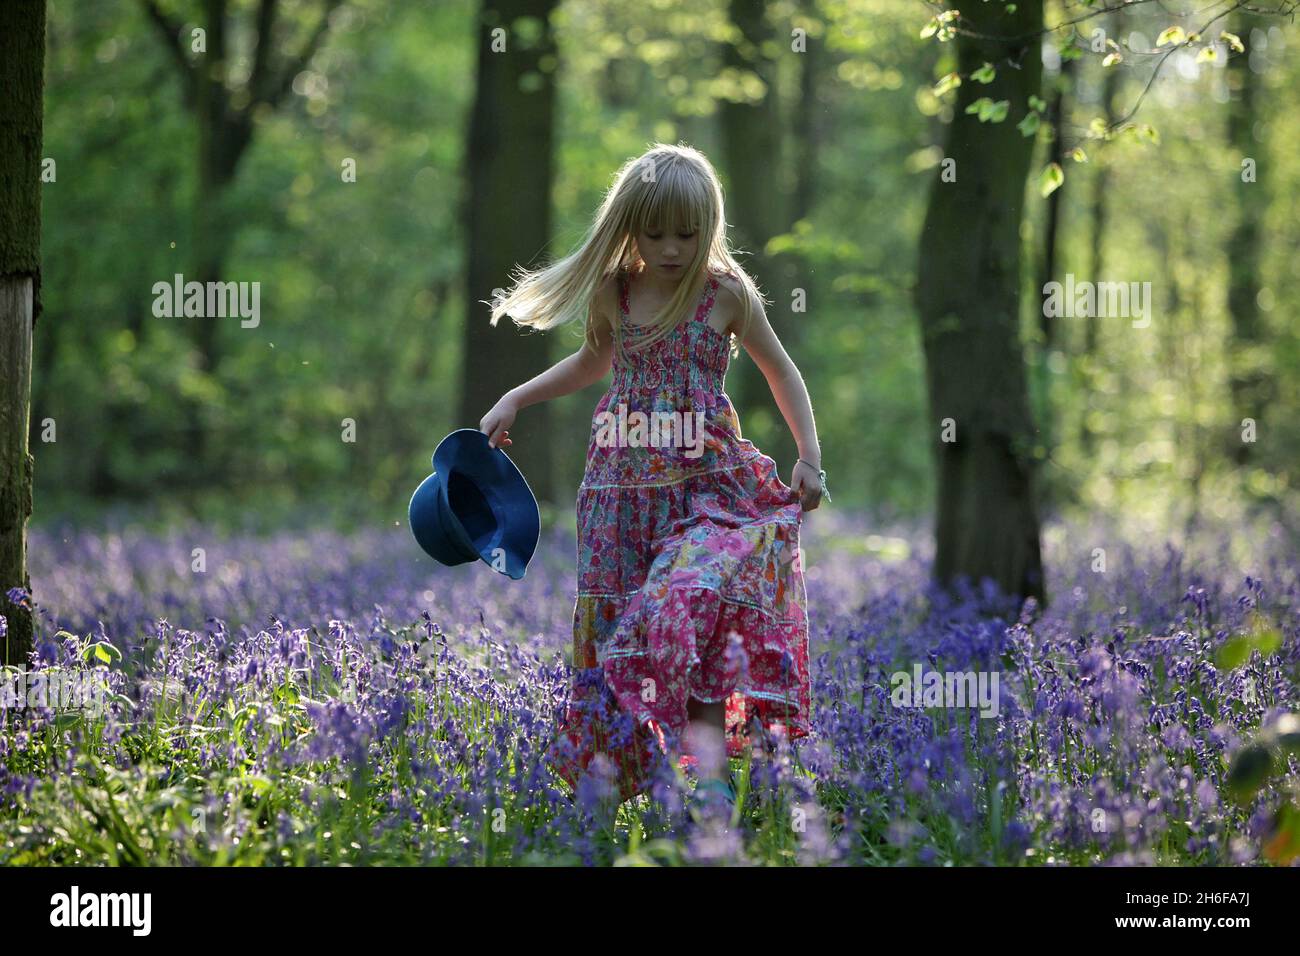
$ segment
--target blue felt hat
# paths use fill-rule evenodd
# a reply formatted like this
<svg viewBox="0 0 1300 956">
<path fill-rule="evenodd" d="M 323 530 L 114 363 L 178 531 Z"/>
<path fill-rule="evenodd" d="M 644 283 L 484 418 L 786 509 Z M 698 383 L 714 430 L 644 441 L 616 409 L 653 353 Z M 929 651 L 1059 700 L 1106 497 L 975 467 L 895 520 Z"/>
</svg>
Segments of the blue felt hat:
<svg viewBox="0 0 1300 956">
<path fill-rule="evenodd" d="M 441 564 L 453 566 L 480 559 L 513 579 L 523 578 L 540 536 L 540 516 L 536 500 L 521 472 L 500 448 L 490 448 L 488 436 L 473 428 L 454 430 L 439 443 L 432 457 L 434 472 L 417 487 L 410 501 L 408 515 L 410 528 L 421 548 Z"/>
</svg>

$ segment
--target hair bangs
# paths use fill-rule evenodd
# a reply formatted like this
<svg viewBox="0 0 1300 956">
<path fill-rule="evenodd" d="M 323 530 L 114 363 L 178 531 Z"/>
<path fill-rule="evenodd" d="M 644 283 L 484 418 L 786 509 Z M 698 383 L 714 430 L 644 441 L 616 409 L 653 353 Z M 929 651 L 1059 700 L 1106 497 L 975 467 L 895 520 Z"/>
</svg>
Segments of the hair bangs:
<svg viewBox="0 0 1300 956">
<path fill-rule="evenodd" d="M 689 168 L 677 163 L 667 164 L 656 181 L 639 183 L 642 188 L 633 207 L 632 226 L 637 232 L 660 232 L 669 227 L 691 232 L 701 230 L 709 194 L 698 176 L 691 175 Z"/>
</svg>

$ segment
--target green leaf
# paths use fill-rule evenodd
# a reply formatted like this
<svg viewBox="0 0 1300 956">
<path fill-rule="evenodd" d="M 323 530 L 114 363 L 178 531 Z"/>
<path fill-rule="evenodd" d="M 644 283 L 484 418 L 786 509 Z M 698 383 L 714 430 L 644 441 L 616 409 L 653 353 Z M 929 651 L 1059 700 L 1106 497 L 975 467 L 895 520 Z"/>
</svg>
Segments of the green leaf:
<svg viewBox="0 0 1300 956">
<path fill-rule="evenodd" d="M 971 79 L 984 84 L 988 84 L 994 80 L 996 73 L 992 64 L 986 61 L 981 67 L 971 73 Z"/>
<path fill-rule="evenodd" d="M 1122 62 L 1122 57 L 1120 53 L 1116 52 L 1110 52 L 1103 58 L 1102 65 L 1104 67 L 1109 67 Z"/>
<path fill-rule="evenodd" d="M 1039 188 L 1041 196 L 1045 198 L 1062 185 L 1064 180 L 1064 173 L 1062 167 L 1057 163 L 1053 162 L 1045 166 L 1039 178 Z"/>
<path fill-rule="evenodd" d="M 938 80 L 933 87 L 933 92 L 936 97 L 940 97 L 954 89 L 958 88 L 962 82 L 960 75 L 955 72 L 950 72 Z"/>
<path fill-rule="evenodd" d="M 1040 112 L 1044 112 L 1046 109 L 1046 102 L 1036 95 L 1031 94 L 1028 99 L 1028 103 L 1033 110 Z"/>
<path fill-rule="evenodd" d="M 101 644 L 96 644 L 94 648 L 95 657 L 99 660 L 106 664 L 110 664 L 112 662 L 112 658 L 106 648 Z"/>
<path fill-rule="evenodd" d="M 1181 44 L 1187 41 L 1187 36 L 1184 30 L 1181 26 L 1174 25 L 1167 28 L 1160 33 L 1157 38 L 1157 47 L 1169 44 Z"/>
<path fill-rule="evenodd" d="M 932 18 L 921 31 L 919 35 L 921 39 L 926 39 L 934 35 L 939 30 L 939 22 L 937 18 Z"/>
<path fill-rule="evenodd" d="M 988 97 L 981 97 L 968 105 L 965 111 L 968 114 L 977 114 L 980 122 L 1000 122 L 1005 119 L 1009 108 L 1009 100 L 994 101 Z"/>
<path fill-rule="evenodd" d="M 1251 649 L 1251 644 L 1247 638 L 1240 636 L 1235 636 L 1226 641 L 1216 654 L 1216 667 L 1221 670 L 1232 670 L 1242 665 L 1248 660 Z"/>
<path fill-rule="evenodd" d="M 1218 57 L 1217 47 L 1212 45 L 1204 47 L 1200 50 L 1195 59 L 1196 63 L 1207 62 L 1212 63 L 1216 61 Z"/>
<path fill-rule="evenodd" d="M 1041 118 L 1039 112 L 1032 112 L 1027 113 L 1017 125 L 1017 129 L 1026 137 L 1031 137 L 1036 134 L 1039 127 Z"/>
<path fill-rule="evenodd" d="M 1231 796 L 1240 803 L 1248 803 L 1274 772 L 1274 756 L 1270 748 L 1263 744 L 1257 742 L 1249 744 L 1234 755 L 1225 781 L 1225 786 Z"/>
<path fill-rule="evenodd" d="M 1086 153 L 1081 147 L 1075 147 L 1066 155 L 1075 162 L 1080 163 L 1085 163 L 1089 160 Z"/>
<path fill-rule="evenodd" d="M 1239 36 L 1233 33 L 1223 30 L 1220 34 L 1220 39 L 1227 43 L 1230 48 L 1239 53 L 1245 53 L 1245 48 Z"/>
</svg>

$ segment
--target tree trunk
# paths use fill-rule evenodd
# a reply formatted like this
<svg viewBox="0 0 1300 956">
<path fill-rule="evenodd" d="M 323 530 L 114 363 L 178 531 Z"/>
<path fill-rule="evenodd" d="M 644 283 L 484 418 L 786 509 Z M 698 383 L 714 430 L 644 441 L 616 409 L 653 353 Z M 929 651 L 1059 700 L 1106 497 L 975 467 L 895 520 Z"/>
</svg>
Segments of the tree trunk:
<svg viewBox="0 0 1300 956">
<path fill-rule="evenodd" d="M 1228 80 L 1231 97 L 1228 118 L 1228 138 L 1239 158 L 1251 158 L 1257 164 L 1255 181 L 1243 181 L 1240 171 L 1235 179 L 1237 219 L 1226 245 L 1229 271 L 1227 300 L 1232 324 L 1232 340 L 1229 348 L 1231 415 L 1228 446 L 1231 458 L 1239 464 L 1249 462 L 1254 445 L 1241 440 L 1241 419 L 1251 418 L 1262 431 L 1267 410 L 1272 407 L 1273 385 L 1264 354 L 1268 335 L 1257 300 L 1261 288 L 1260 263 L 1263 253 L 1261 223 L 1269 201 L 1266 180 L 1270 167 L 1262 161 L 1263 147 L 1254 134 L 1260 117 L 1258 100 L 1261 92 L 1259 78 L 1250 65 L 1251 27 L 1260 24 L 1257 17 L 1243 12 L 1238 14 L 1233 29 L 1247 41 L 1247 54 L 1233 55 L 1228 62 Z"/>
<path fill-rule="evenodd" d="M 32 329 L 40 307 L 40 171 L 43 131 L 43 83 L 45 48 L 45 0 L 8 0 L 0 5 L 0 87 L 5 91 L 0 100 L 0 229 L 0 613 L 6 620 L 6 635 L 0 639 L 0 651 L 6 664 L 24 664 L 33 645 L 33 620 L 29 610 L 15 605 L 6 597 L 9 588 L 31 588 L 26 559 L 28 518 L 31 514 L 34 461 L 28 447 L 31 383 Z"/>
<path fill-rule="evenodd" d="M 468 192 L 463 210 L 467 238 L 467 306 L 462 362 L 463 375 L 456 427 L 477 427 L 482 417 L 508 389 L 541 373 L 550 363 L 549 337 L 520 330 L 505 318 L 494 327 L 488 323 L 488 308 L 481 300 L 493 299 L 493 289 L 505 287 L 510 270 L 517 263 L 529 268 L 541 259 L 550 236 L 550 202 L 553 173 L 553 120 L 555 93 L 556 45 L 549 17 L 556 0 L 484 0 L 479 21 L 477 90 L 471 116 L 466 156 Z M 524 473 L 538 499 L 555 502 L 550 406 L 544 403 L 523 409 L 511 431 L 512 446 L 507 452 Z M 514 28 L 519 18 L 542 19 L 538 37 Z M 493 29 L 504 27 L 505 50 L 493 51 Z"/>
<path fill-rule="evenodd" d="M 956 38 L 959 71 L 966 75 L 988 61 L 999 66 L 992 84 L 963 83 L 946 137 L 944 157 L 956 161 L 956 182 L 934 181 L 923 229 L 916 295 L 922 330 L 930 408 L 937 438 L 938 491 L 934 577 L 941 585 L 951 586 L 958 577 L 991 578 L 1005 593 L 1045 600 L 1036 492 L 1037 474 L 1036 430 L 1029 410 L 1023 349 L 1019 333 L 1022 207 L 1033 144 L 1014 126 L 1028 108 L 1028 97 L 1039 92 L 1041 69 L 1038 38 L 1018 42 L 960 36 Z M 1042 0 L 1019 3 L 1014 13 L 1004 4 L 975 5 L 961 22 L 980 34 L 1011 36 L 1036 33 L 1042 26 Z M 1010 102 L 1008 117 L 1000 123 L 982 123 L 965 108 L 981 95 Z M 955 428 L 955 440 L 945 442 L 943 429 L 948 419 Z"/>
<path fill-rule="evenodd" d="M 791 121 L 794 154 L 792 168 L 794 179 L 788 216 L 790 227 L 811 216 L 818 189 L 818 158 L 825 131 L 823 117 L 827 110 L 821 103 L 820 95 L 823 79 L 832 68 L 832 55 L 823 42 L 814 36 L 807 36 L 806 51 L 800 55 L 800 80 L 797 110 Z M 788 306 L 790 293 L 795 286 L 805 289 L 809 303 L 817 302 L 818 291 L 814 282 L 816 259 L 799 253 L 788 257 L 790 281 L 785 302 L 777 302 L 781 306 Z M 798 362 L 807 328 L 808 314 L 804 314 L 801 321 L 782 322 L 779 334 L 785 348 Z M 775 446 L 778 453 L 784 451 L 784 457 L 774 457 L 785 472 L 792 468 L 797 447 L 791 438 L 787 447 Z M 801 0 L 801 9 L 810 18 L 818 14 L 814 0 Z M 790 437 L 784 428 L 780 434 Z"/>
<path fill-rule="evenodd" d="M 775 38 L 766 17 L 766 0 L 730 0 L 729 15 L 740 36 L 724 47 L 724 68 L 755 74 L 766 88 L 757 102 L 724 102 L 719 112 L 729 181 L 727 213 L 735 228 L 733 235 L 739 248 L 753 253 L 745 265 L 773 303 L 768 316 L 775 333 L 785 343 L 790 324 L 787 318 L 793 281 L 792 264 L 763 254 L 767 241 L 789 227 L 782 171 L 782 139 L 784 127 L 780 114 L 776 62 L 765 54 L 761 46 Z M 780 472 L 787 477 L 796 457 L 796 447 L 766 381 L 758 367 L 746 356 L 735 371 L 737 399 L 742 408 L 741 420 L 764 426 L 759 430 L 764 452 L 776 461 Z"/>
<path fill-rule="evenodd" d="M 1049 107 L 1049 120 L 1052 132 L 1048 150 L 1048 162 L 1064 166 L 1064 135 L 1066 127 L 1065 115 L 1068 94 L 1073 81 L 1075 60 L 1063 60 Z M 1047 197 L 1043 254 L 1038 291 L 1055 278 L 1058 264 L 1058 247 L 1061 228 L 1061 199 L 1069 183 L 1063 183 Z M 1057 344 L 1056 320 L 1044 310 L 1039 310 L 1040 328 L 1042 335 L 1042 351 L 1045 357 Z"/>
<path fill-rule="evenodd" d="M 1096 169 L 1093 179 L 1091 197 L 1092 215 L 1090 269 L 1090 279 L 1096 282 L 1105 281 L 1104 241 L 1108 220 L 1110 190 L 1109 158 L 1102 149 L 1094 159 Z M 1096 395 L 1097 365 L 1101 359 L 1099 347 L 1100 329 L 1099 317 L 1094 313 L 1086 317 L 1081 379 L 1084 396 Z M 1114 105 L 1122 74 L 1117 67 L 1107 69 L 1102 86 L 1101 105 L 1107 127 L 1114 126 L 1117 116 Z M 1097 437 L 1091 427 L 1089 415 L 1091 408 L 1090 404 L 1084 408 L 1079 427 L 1080 444 L 1085 453 L 1091 453 L 1096 446 Z M 1114 21 L 1107 19 L 1106 27 L 1109 36 Z"/>
<path fill-rule="evenodd" d="M 1056 319 L 1040 308 L 1038 312 L 1040 339 L 1036 349 L 1032 350 L 1036 406 L 1034 412 L 1042 428 L 1042 444 L 1050 454 L 1055 444 L 1056 423 L 1054 419 L 1052 352 L 1063 347 Z M 1072 95 L 1076 60 L 1066 58 L 1053 82 L 1048 111 L 1050 135 L 1046 161 L 1063 167 L 1068 96 Z M 1059 270 L 1059 248 L 1062 231 L 1062 194 L 1073 185 L 1067 180 L 1047 197 L 1043 235 L 1043 248 L 1039 275 L 1034 294 L 1035 300 L 1041 302 L 1042 289 L 1057 277 Z M 1050 489 L 1042 488 L 1043 498 L 1050 496 Z"/>
</svg>

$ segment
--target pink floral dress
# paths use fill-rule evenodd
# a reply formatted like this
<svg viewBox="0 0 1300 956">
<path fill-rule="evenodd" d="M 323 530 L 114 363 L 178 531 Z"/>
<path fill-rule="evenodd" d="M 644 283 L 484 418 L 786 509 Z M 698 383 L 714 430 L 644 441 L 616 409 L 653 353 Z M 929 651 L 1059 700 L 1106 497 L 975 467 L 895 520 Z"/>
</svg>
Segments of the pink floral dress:
<svg viewBox="0 0 1300 956">
<path fill-rule="evenodd" d="M 798 492 L 781 481 L 774 461 L 741 435 L 738 418 L 722 386 L 730 358 L 730 339 L 707 324 L 718 288 L 718 276 L 710 274 L 695 314 L 646 351 L 625 353 L 620 340 L 648 334 L 647 328 L 628 322 L 628 274 L 619 271 L 620 324 L 610 387 L 597 404 L 577 506 L 578 592 L 575 606 L 572 691 L 550 763 L 574 787 L 598 753 L 624 799 L 644 790 L 656 746 L 665 755 L 688 727 L 688 700 L 725 701 L 728 756 L 742 755 L 752 719 L 790 738 L 807 736 L 810 704 L 805 583 L 798 553 L 802 514 Z M 677 430 L 664 426 L 637 434 L 634 412 L 679 412 Z M 627 428 L 618 433 L 607 424 L 626 414 Z"/>
</svg>

